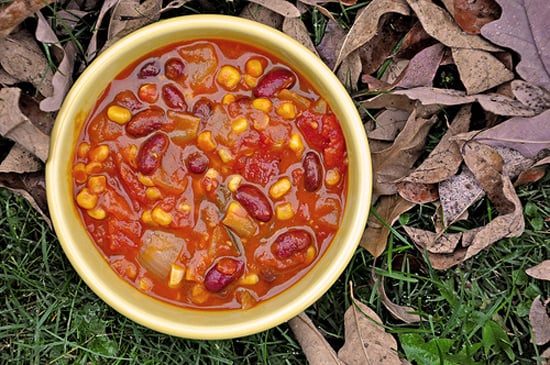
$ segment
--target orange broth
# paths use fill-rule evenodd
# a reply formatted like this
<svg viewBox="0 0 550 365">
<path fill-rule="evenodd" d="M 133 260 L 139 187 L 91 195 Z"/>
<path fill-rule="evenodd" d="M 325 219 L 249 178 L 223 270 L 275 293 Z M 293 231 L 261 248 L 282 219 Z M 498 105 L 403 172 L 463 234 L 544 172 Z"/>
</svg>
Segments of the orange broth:
<svg viewBox="0 0 550 365">
<path fill-rule="evenodd" d="M 83 222 L 97 247 L 120 277 L 149 295 L 176 305 L 195 308 L 226 309 L 249 308 L 276 295 L 300 279 L 324 253 L 338 230 L 345 204 L 347 181 L 347 157 L 344 138 L 337 119 L 327 104 L 303 77 L 276 58 L 249 45 L 222 40 L 206 39 L 170 45 L 153 51 L 128 67 L 110 83 L 88 117 L 75 148 L 73 168 L 74 197 Z"/>
</svg>

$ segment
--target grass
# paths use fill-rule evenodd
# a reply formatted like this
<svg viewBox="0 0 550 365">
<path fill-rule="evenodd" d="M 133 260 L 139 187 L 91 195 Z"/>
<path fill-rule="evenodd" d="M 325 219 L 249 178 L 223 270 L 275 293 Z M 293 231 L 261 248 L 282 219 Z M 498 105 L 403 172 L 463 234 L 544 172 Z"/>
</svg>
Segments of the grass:
<svg viewBox="0 0 550 365">
<path fill-rule="evenodd" d="M 381 317 L 387 328 L 399 341 L 401 355 L 418 364 L 533 364 L 543 349 L 533 344 L 528 315 L 531 302 L 537 295 L 550 296 L 550 283 L 531 279 L 524 270 L 550 257 L 548 238 L 550 222 L 544 220 L 550 216 L 550 173 L 540 181 L 517 189 L 524 208 L 527 229 L 521 237 L 498 242 L 457 268 L 445 271 L 435 271 L 406 238 L 402 226 L 406 224 L 421 228 L 431 225 L 434 209 L 431 205 L 419 206 L 402 216 L 389 239 L 387 251 L 376 261 L 364 250 L 360 248 L 338 281 L 307 313 L 334 348 L 338 349 L 345 342 L 343 321 L 345 310 L 350 306 L 349 287 L 353 282 L 355 297 L 373 308 Z M 252 336 L 226 341 L 194 341 L 163 335 L 140 326 L 120 315 L 104 303 L 82 282 L 65 257 L 54 233 L 24 199 L 0 188 L 0 364 L 153 364 L 172 363 L 195 364 L 303 364 L 307 360 L 287 324 Z M 383 278 L 387 295 L 395 303 L 415 308 L 424 320 L 418 324 L 406 324 L 393 318 L 385 308 L 371 281 L 372 266 L 378 277 Z M 199 8 L 206 1 L 191 1 L 184 9 L 168 11 L 164 16 L 205 12 L 237 14 L 246 3 L 236 0 L 214 2 L 211 8 Z M 303 17 L 315 43 L 320 42 L 327 19 L 319 10 L 313 9 Z M 334 3 L 325 5 L 344 28 L 349 28 L 356 13 L 366 2 L 359 2 L 355 7 L 345 7 Z M 470 219 L 463 229 L 486 223 L 492 216 L 491 204 L 483 200 L 471 209 Z M 77 40 L 82 59 L 86 37 L 93 22 L 93 13 L 63 41 Z M 445 127 L 442 123 L 433 127 L 429 138 L 432 148 L 437 143 Z M 0 140 L 0 156 L 10 145 Z M 443 74 L 441 84 L 453 82 Z"/>
</svg>

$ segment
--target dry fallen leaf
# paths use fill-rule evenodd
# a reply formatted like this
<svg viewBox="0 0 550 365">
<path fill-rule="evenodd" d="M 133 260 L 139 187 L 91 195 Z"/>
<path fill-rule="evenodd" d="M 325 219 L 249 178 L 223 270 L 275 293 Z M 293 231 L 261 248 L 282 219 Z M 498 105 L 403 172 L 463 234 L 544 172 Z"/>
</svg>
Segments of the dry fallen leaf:
<svg viewBox="0 0 550 365">
<path fill-rule="evenodd" d="M 311 320 L 306 313 L 302 312 L 297 316 L 293 318 L 288 322 L 289 326 L 299 343 L 301 348 L 306 356 L 309 364 L 314 365 L 330 364 L 341 365 L 345 364 L 338 358 L 336 353 Z"/>
<path fill-rule="evenodd" d="M 443 224 L 446 227 L 461 219 L 463 215 L 471 205 L 486 195 L 483 190 L 469 169 L 463 168 L 461 173 L 442 181 L 439 185 L 439 194 L 443 216 Z"/>
<path fill-rule="evenodd" d="M 526 82 L 522 80 L 514 80 L 511 84 L 513 94 L 520 102 L 529 108 L 533 110 L 538 114 L 546 109 L 550 109 L 550 92 L 535 85 Z"/>
<path fill-rule="evenodd" d="M 401 88 L 410 88 L 422 86 L 432 86 L 432 83 L 444 54 L 444 45 L 437 43 L 418 52 L 410 61 L 406 69 L 400 76 L 394 87 Z"/>
<path fill-rule="evenodd" d="M 550 260 L 545 260 L 539 264 L 526 270 L 526 273 L 530 276 L 536 279 L 550 281 Z"/>
<path fill-rule="evenodd" d="M 283 23 L 284 17 L 281 15 L 267 8 L 257 4 L 252 3 L 248 3 L 244 8 L 238 16 L 261 23 L 276 29 L 281 29 Z"/>
<path fill-rule="evenodd" d="M 462 233 L 458 233 L 446 234 L 448 233 L 439 234 L 429 231 L 409 226 L 403 226 L 407 234 L 415 243 L 419 247 L 425 248 L 429 253 L 438 254 L 450 254 L 454 252 L 458 245 L 462 237 Z"/>
<path fill-rule="evenodd" d="M 0 163 L 0 173 L 24 173 L 35 172 L 39 171 L 43 169 L 43 163 L 34 156 L 27 150 L 22 147 L 16 143 L 9 151 L 8 155 Z"/>
<path fill-rule="evenodd" d="M 414 313 L 415 309 L 407 306 L 399 305 L 391 301 L 388 297 L 385 290 L 384 277 L 382 277 L 380 283 L 376 287 L 377 292 L 381 299 L 381 301 L 385 308 L 391 313 L 393 317 L 402 321 L 409 324 L 412 323 L 420 322 L 422 319 L 419 314 Z M 377 278 L 373 272 L 373 278 L 375 283 L 377 282 Z"/>
<path fill-rule="evenodd" d="M 529 319 L 533 332 L 533 336 L 537 345 L 541 346 L 549 342 L 550 342 L 550 317 L 547 312 L 546 307 L 550 302 L 548 299 L 543 302 L 540 295 L 534 299 L 530 309 L 529 315 Z"/>
<path fill-rule="evenodd" d="M 393 141 L 398 134 L 404 127 L 410 113 L 406 111 L 397 109 L 386 109 L 375 116 L 375 128 L 367 133 L 369 140 Z"/>
<path fill-rule="evenodd" d="M 15 0 L 7 5 L 6 7 L 0 8 L 0 40 L 10 34 L 13 29 L 24 20 L 33 14 L 54 1 L 55 0 Z"/>
<path fill-rule="evenodd" d="M 468 0 L 454 0 L 452 12 L 453 17 L 457 23 L 465 32 L 473 34 L 479 34 L 482 26 L 496 19 L 500 16 L 500 9 L 494 0 L 478 0 L 474 1 Z"/>
<path fill-rule="evenodd" d="M 23 196 L 31 205 L 44 219 L 47 224 L 52 228 L 51 222 L 48 215 L 49 211 L 48 211 L 44 173 L 43 170 L 31 173 L 0 173 L 0 187 L 5 188 L 14 193 Z"/>
<path fill-rule="evenodd" d="M 398 194 L 403 198 L 411 202 L 418 204 L 424 204 L 429 203 L 435 201 L 439 198 L 437 184 L 430 184 L 418 183 L 406 181 L 400 181 L 397 185 Z"/>
<path fill-rule="evenodd" d="M 304 23 L 299 17 L 285 17 L 282 26 L 282 31 L 289 36 L 297 41 L 308 49 L 313 53 L 318 56 L 317 50 L 316 50 L 312 40 Z"/>
<path fill-rule="evenodd" d="M 291 3 L 285 0 L 249 0 L 250 2 L 258 4 L 268 9 L 285 17 L 291 17 L 295 18 L 300 16 L 301 14 L 297 7 Z"/>
</svg>

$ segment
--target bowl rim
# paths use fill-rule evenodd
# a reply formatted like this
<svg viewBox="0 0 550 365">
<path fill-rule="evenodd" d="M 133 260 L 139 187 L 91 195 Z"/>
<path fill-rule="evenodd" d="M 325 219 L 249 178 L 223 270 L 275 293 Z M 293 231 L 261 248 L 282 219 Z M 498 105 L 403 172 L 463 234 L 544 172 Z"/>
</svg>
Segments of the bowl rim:
<svg viewBox="0 0 550 365">
<path fill-rule="evenodd" d="M 272 328 L 296 316 L 320 298 L 335 282 L 348 264 L 356 250 L 368 217 L 372 191 L 372 165 L 368 143 L 361 119 L 347 91 L 329 68 L 315 55 L 305 47 L 287 35 L 264 24 L 234 16 L 201 14 L 197 15 L 186 15 L 162 20 L 139 29 L 117 41 L 94 59 L 72 86 L 59 111 L 52 131 L 49 155 L 46 165 L 46 193 L 51 219 L 59 241 L 73 267 L 88 286 L 105 302 L 121 314 L 135 322 L 159 332 L 186 338 L 201 339 L 224 339 L 240 337 Z M 110 286 L 118 284 L 105 279 L 106 273 L 100 274 L 89 261 L 99 262 L 90 248 L 78 243 L 83 239 L 82 231 L 75 227 L 75 218 L 71 214 L 77 214 L 72 199 L 72 184 L 70 180 L 71 153 L 68 158 L 66 140 L 72 138 L 71 142 L 80 134 L 81 126 L 90 110 L 78 105 L 83 102 L 91 103 L 82 94 L 94 80 L 97 74 L 103 75 L 113 62 L 132 49 L 136 43 L 141 47 L 166 33 L 206 31 L 220 35 L 204 37 L 227 39 L 229 34 L 258 39 L 262 41 L 279 43 L 277 57 L 285 61 L 285 55 L 312 68 L 308 72 L 318 78 L 315 82 L 322 84 L 338 103 L 339 114 L 348 116 L 350 122 L 344 131 L 347 145 L 352 140 L 355 154 L 350 155 L 348 146 L 348 157 L 360 171 L 348 184 L 347 201 L 342 221 L 351 223 L 349 228 L 337 234 L 343 242 L 337 256 L 332 258 L 330 265 L 323 266 L 325 276 L 317 274 L 316 280 L 299 279 L 300 290 L 294 290 L 294 299 L 287 303 L 277 299 L 287 290 L 249 310 L 199 310 L 177 307 L 152 298 L 132 287 L 133 293 L 120 286 L 114 289 Z M 174 308 L 182 312 L 185 321 L 169 319 L 175 314 Z M 202 323 L 194 318 L 202 317 L 204 313 L 208 314 L 208 323 Z M 320 271 L 317 263 L 306 276 L 313 277 L 312 271 Z M 92 249 L 102 256 L 89 237 Z M 153 314 L 146 311 L 152 307 L 159 311 Z M 354 208 L 352 213 L 348 207 L 352 199 Z M 159 303 L 150 303 L 145 297 Z M 325 97 L 324 90 L 317 91 Z M 308 289 L 307 295 L 300 292 Z"/>
</svg>

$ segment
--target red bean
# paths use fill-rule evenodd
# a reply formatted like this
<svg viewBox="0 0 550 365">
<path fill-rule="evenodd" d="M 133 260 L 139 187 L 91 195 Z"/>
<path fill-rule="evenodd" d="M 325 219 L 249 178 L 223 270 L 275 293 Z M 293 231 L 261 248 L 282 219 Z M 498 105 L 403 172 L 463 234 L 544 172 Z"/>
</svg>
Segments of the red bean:
<svg viewBox="0 0 550 365">
<path fill-rule="evenodd" d="M 254 97 L 270 97 L 274 96 L 277 92 L 283 89 L 292 87 L 296 80 L 295 74 L 288 70 L 283 68 L 279 68 L 271 71 L 264 76 L 258 83 L 254 89 Z"/>
<path fill-rule="evenodd" d="M 197 174 L 201 174 L 208 168 L 209 164 L 209 159 L 202 151 L 198 151 L 190 154 L 187 159 L 187 166 L 190 172 Z"/>
<path fill-rule="evenodd" d="M 296 253 L 305 249 L 310 246 L 313 240 L 310 233 L 302 229 L 295 229 L 283 233 L 278 236 L 275 240 L 272 247 L 272 251 L 278 258 L 282 259 L 287 258 Z"/>
<path fill-rule="evenodd" d="M 163 86 L 162 91 L 162 97 L 166 105 L 170 108 L 175 109 L 181 111 L 187 111 L 187 103 L 186 103 L 182 92 L 174 85 L 170 85 Z"/>
<path fill-rule="evenodd" d="M 114 99 L 117 104 L 126 108 L 130 110 L 131 111 L 135 111 L 143 107 L 143 104 L 141 103 L 133 92 L 129 90 L 125 90 L 117 94 Z"/>
<path fill-rule="evenodd" d="M 126 124 L 126 132 L 130 135 L 134 137 L 143 137 L 148 135 L 153 132 L 162 128 L 166 123 L 165 113 L 162 109 L 156 108 L 151 108 L 142 111 L 133 116 L 131 120 Z"/>
<path fill-rule="evenodd" d="M 207 120 L 212 114 L 213 110 L 213 106 L 211 101 L 209 99 L 205 98 L 201 98 L 193 105 L 193 109 L 192 113 L 203 121 Z"/>
<path fill-rule="evenodd" d="M 242 261 L 235 258 L 227 257 L 223 257 L 208 270 L 205 276 L 204 284 L 207 290 L 214 292 L 219 292 L 241 276 L 244 270 L 244 264 Z"/>
<path fill-rule="evenodd" d="M 157 62 L 156 61 L 152 61 L 145 64 L 140 70 L 137 77 L 141 79 L 149 77 L 156 76 L 160 73 L 160 68 Z"/>
<path fill-rule="evenodd" d="M 317 190 L 320 188 L 322 181 L 322 168 L 319 156 L 315 152 L 309 151 L 311 152 L 307 152 L 303 160 L 304 176 L 304 186 L 307 191 L 312 192 Z"/>
<path fill-rule="evenodd" d="M 184 74 L 185 65 L 184 64 L 180 59 L 176 58 L 172 58 L 168 60 L 167 60 L 164 66 L 165 74 L 167 78 L 173 80 L 177 80 L 181 78 Z"/>
<path fill-rule="evenodd" d="M 145 175 L 150 175 L 160 166 L 162 158 L 168 147 L 169 139 L 166 134 L 158 132 L 150 137 L 141 145 L 137 158 L 137 165 L 138 171 Z"/>
<path fill-rule="evenodd" d="M 235 198 L 247 211 L 252 217 L 260 221 L 265 222 L 269 221 L 272 218 L 273 212 L 270 202 L 261 190 L 253 185 L 246 184 L 241 186 L 236 190 Z"/>
</svg>

